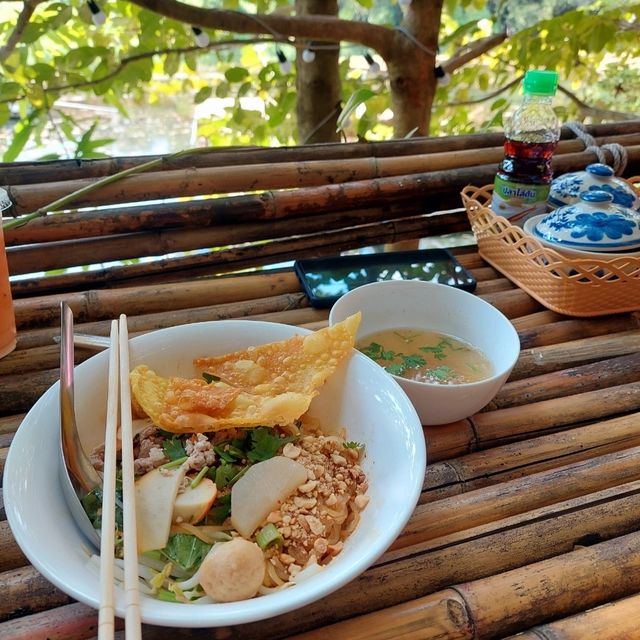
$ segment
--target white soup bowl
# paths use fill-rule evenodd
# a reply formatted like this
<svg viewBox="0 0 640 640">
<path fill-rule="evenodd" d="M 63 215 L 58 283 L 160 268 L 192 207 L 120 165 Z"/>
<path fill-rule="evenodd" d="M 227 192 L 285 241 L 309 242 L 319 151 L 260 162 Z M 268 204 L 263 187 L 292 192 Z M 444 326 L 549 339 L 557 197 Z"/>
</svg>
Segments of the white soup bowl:
<svg viewBox="0 0 640 640">
<path fill-rule="evenodd" d="M 447 285 L 421 281 L 390 280 L 361 286 L 342 296 L 335 304 L 330 313 L 330 324 L 335 324 L 357 311 L 362 311 L 362 319 L 357 336 L 357 341 L 376 332 L 394 328 L 413 328 L 446 334 L 465 341 L 481 351 L 491 362 L 494 374 L 490 377 L 476 382 L 450 385 L 415 381 L 398 376 L 392 376 L 407 394 L 415 407 L 423 425 L 435 425 L 449 423 L 471 416 L 489 403 L 507 379 L 519 355 L 520 347 L 518 335 L 510 321 L 494 307 L 475 295 Z"/>
</svg>

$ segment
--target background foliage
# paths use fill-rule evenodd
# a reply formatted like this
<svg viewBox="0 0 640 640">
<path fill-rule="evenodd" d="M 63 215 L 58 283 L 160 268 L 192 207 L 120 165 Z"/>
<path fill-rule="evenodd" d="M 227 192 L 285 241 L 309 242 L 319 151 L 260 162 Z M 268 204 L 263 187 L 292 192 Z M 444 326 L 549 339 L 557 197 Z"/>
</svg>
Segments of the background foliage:
<svg viewBox="0 0 640 640">
<path fill-rule="evenodd" d="M 14 49 L 0 56 L 0 154 L 5 162 L 28 157 L 96 157 L 112 150 L 112 138 L 140 134 L 138 119 L 142 113 L 152 121 L 148 133 L 138 140 L 139 152 L 154 150 L 153 140 L 186 123 L 191 143 L 201 145 L 257 144 L 276 145 L 296 143 L 294 70 L 282 70 L 272 41 L 210 30 L 208 47 L 198 47 L 189 25 L 166 19 L 123 0 L 99 2 L 107 17 L 103 26 L 95 26 L 85 0 L 40 3 Z M 440 83 L 432 112 L 431 132 L 435 135 L 501 128 L 504 114 L 516 102 L 520 75 L 530 67 L 558 69 L 563 91 L 556 102 L 563 118 L 598 121 L 640 113 L 640 4 L 610 1 L 494 0 L 487 2 L 446 0 L 441 24 L 439 58 L 445 60 L 480 37 L 506 29 L 509 37 L 499 46 L 455 71 L 448 83 Z M 358 90 L 364 98 L 344 125 L 345 138 L 384 139 L 392 136 L 390 103 L 384 68 L 374 73 L 363 56 L 374 52 L 342 42 L 340 65 L 344 105 Z M 395 27 L 402 19 L 402 5 L 388 0 L 345 1 L 339 17 Z M 291 0 L 205 0 L 201 5 L 250 13 L 293 12 Z M 0 42 L 8 42 L 22 3 L 0 3 Z M 281 49 L 290 61 L 297 51 L 289 44 L 281 44 Z M 88 111 L 68 108 L 79 103 L 92 105 Z"/>
</svg>

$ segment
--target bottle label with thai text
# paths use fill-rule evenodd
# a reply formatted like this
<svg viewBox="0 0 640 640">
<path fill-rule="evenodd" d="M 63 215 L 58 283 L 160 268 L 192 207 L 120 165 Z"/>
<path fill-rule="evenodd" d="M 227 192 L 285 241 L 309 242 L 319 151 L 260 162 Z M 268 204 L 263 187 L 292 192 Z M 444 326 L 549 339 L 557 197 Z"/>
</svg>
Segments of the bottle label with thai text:
<svg viewBox="0 0 640 640">
<path fill-rule="evenodd" d="M 497 175 L 495 179 L 491 208 L 497 215 L 507 218 L 513 224 L 521 225 L 527 218 L 547 212 L 547 200 L 550 188 L 549 184 L 528 184 L 509 181 Z"/>
</svg>

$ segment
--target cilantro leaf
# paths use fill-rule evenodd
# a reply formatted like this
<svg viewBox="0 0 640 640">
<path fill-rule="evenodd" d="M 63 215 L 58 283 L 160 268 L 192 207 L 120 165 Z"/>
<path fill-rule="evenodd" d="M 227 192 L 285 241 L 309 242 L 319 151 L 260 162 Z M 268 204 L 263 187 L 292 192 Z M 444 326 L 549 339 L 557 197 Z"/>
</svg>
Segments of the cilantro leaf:
<svg viewBox="0 0 640 640">
<path fill-rule="evenodd" d="M 412 354 L 408 356 L 402 356 L 403 362 L 406 368 L 417 368 L 426 365 L 425 359 L 421 356 L 417 354 Z"/>
<path fill-rule="evenodd" d="M 165 454 L 169 459 L 171 461 L 186 457 L 187 455 L 181 440 L 175 433 L 171 438 L 166 438 L 163 442 L 162 446 Z"/>
<path fill-rule="evenodd" d="M 235 464 L 231 464 L 227 462 L 222 462 L 215 470 L 214 478 L 217 489 L 220 490 L 224 489 L 235 481 L 239 475 L 244 469 L 244 467 Z"/>
<path fill-rule="evenodd" d="M 400 375 L 406 371 L 407 367 L 403 364 L 398 363 L 394 363 L 385 367 L 386 371 L 394 375 Z"/>
<path fill-rule="evenodd" d="M 427 373 L 438 380 L 445 380 L 452 377 L 454 373 L 452 368 L 445 365 L 441 365 L 441 366 L 431 369 Z"/>
<path fill-rule="evenodd" d="M 295 441 L 297 437 L 291 436 L 282 438 L 275 434 L 272 429 L 264 427 L 259 427 L 250 431 L 251 443 L 251 448 L 246 457 L 253 462 L 260 462 L 271 458 L 275 456 L 281 447 L 283 447 L 286 443 Z"/>
<path fill-rule="evenodd" d="M 353 449 L 360 449 L 364 447 L 364 444 L 361 443 L 356 441 L 347 441 L 343 443 L 344 448 Z"/>
</svg>

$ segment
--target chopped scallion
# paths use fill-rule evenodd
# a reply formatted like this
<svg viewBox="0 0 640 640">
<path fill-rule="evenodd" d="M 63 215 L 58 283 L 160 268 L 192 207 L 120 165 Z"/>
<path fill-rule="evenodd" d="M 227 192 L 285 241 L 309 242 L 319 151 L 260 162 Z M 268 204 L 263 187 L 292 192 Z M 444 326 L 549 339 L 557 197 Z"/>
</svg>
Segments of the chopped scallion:
<svg viewBox="0 0 640 640">
<path fill-rule="evenodd" d="M 173 460 L 160 466 L 160 468 L 165 469 L 169 469 L 178 467 L 182 465 L 188 458 L 188 456 L 184 456 L 184 457 Z"/>
<path fill-rule="evenodd" d="M 202 479 L 208 471 L 209 467 L 205 465 L 202 468 L 195 477 L 192 481 L 190 485 L 191 489 L 195 489 L 198 486 Z"/>
<path fill-rule="evenodd" d="M 264 550 L 274 545 L 280 546 L 283 542 L 283 539 L 281 534 L 273 523 L 267 523 L 256 535 L 256 542 L 260 548 Z"/>
</svg>

